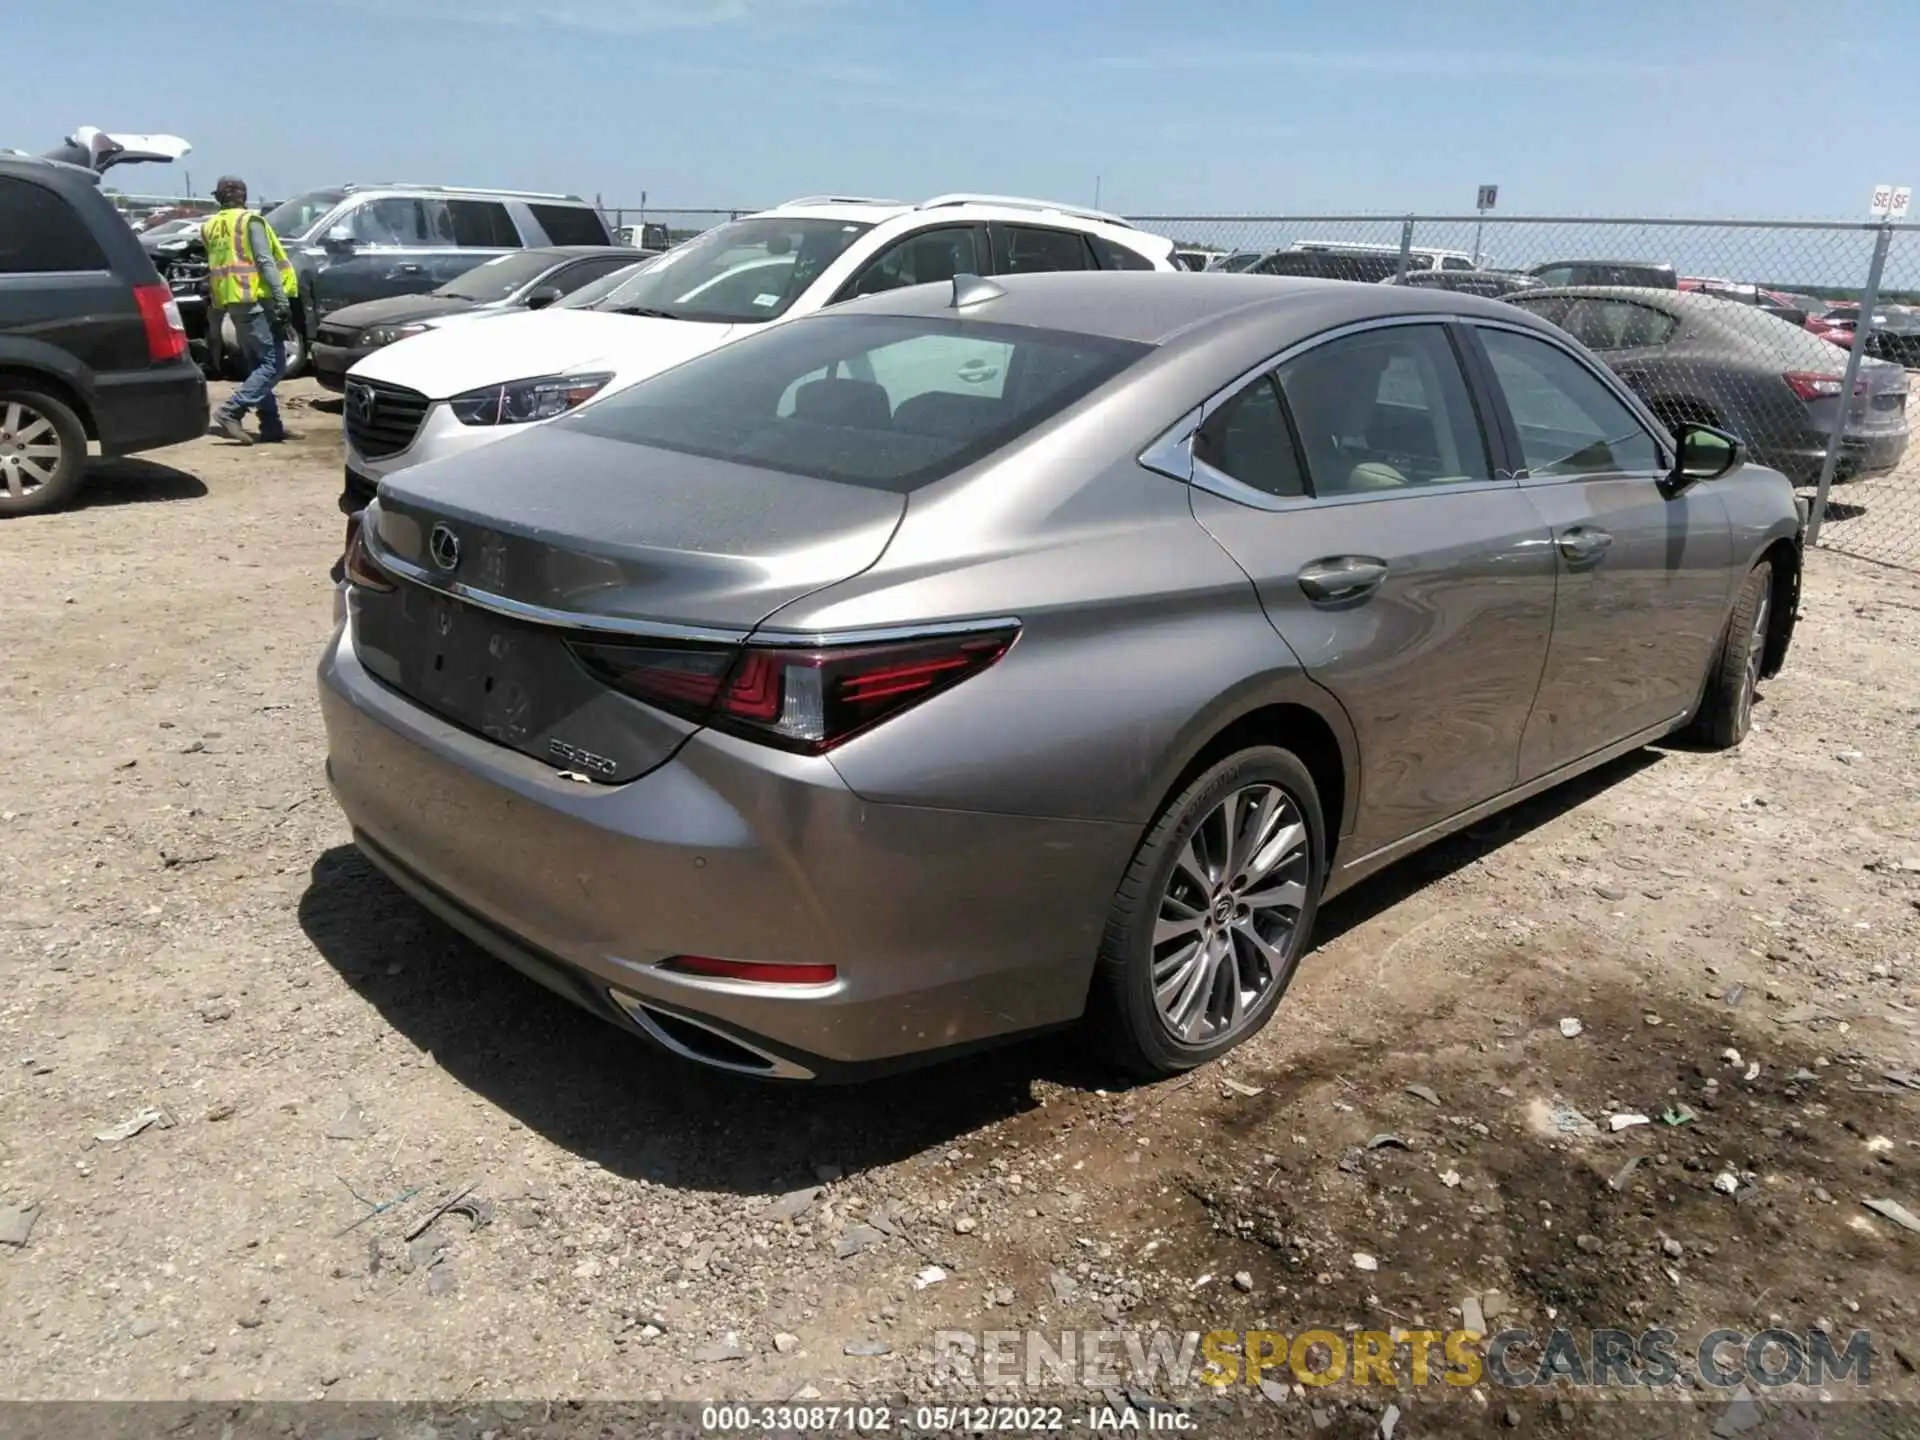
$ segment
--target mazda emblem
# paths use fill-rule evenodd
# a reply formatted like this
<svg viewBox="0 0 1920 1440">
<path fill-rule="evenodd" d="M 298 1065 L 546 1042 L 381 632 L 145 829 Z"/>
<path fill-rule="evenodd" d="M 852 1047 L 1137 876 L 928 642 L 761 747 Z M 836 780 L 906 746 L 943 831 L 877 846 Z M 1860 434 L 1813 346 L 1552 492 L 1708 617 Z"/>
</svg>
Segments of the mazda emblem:
<svg viewBox="0 0 1920 1440">
<path fill-rule="evenodd" d="M 377 396 L 370 386 L 359 384 L 351 387 L 348 398 L 354 418 L 363 425 L 372 423 L 377 407 Z"/>
<path fill-rule="evenodd" d="M 460 543 L 454 532 L 445 523 L 436 523 L 430 532 L 428 546 L 431 560 L 442 571 L 451 572 L 458 566 L 460 558 Z"/>
</svg>

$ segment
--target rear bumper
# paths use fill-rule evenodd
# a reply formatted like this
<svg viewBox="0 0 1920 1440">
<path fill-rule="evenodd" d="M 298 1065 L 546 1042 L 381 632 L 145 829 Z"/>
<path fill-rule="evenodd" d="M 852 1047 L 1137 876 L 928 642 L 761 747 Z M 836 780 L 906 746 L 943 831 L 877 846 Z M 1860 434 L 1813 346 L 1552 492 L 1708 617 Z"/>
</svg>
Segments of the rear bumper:
<svg viewBox="0 0 1920 1440">
<path fill-rule="evenodd" d="M 850 794 L 829 764 L 699 732 L 659 768 L 623 786 L 580 785 L 535 761 L 445 723 L 370 677 L 353 653 L 351 620 L 329 647 L 318 671 L 331 786 L 363 849 L 378 866 L 486 949 L 596 1013 L 712 1065 L 792 1078 L 847 1079 L 1069 1022 L 1082 1013 L 1106 910 L 1138 837 L 1134 827 L 872 804 Z M 838 975 L 827 985 L 784 987 L 674 975 L 658 964 L 680 953 L 743 960 L 833 963 Z M 726 1046 L 702 1046 L 687 1021 L 744 1046 L 767 1063 L 730 1063 Z"/>
<path fill-rule="evenodd" d="M 1837 482 L 1886 474 L 1899 465 L 1908 447 L 1909 431 L 1902 429 L 1848 434 L 1843 437 L 1834 477 Z M 1826 454 L 1828 439 L 1826 434 L 1810 432 L 1796 438 L 1788 447 L 1777 452 L 1756 454 L 1756 459 L 1787 474 L 1796 485 L 1810 485 L 1816 482 Z"/>
<path fill-rule="evenodd" d="M 92 398 L 93 416 L 103 455 L 121 455 L 181 443 L 204 434 L 208 421 L 207 381 L 197 364 L 185 358 L 146 370 L 97 375 Z"/>
</svg>

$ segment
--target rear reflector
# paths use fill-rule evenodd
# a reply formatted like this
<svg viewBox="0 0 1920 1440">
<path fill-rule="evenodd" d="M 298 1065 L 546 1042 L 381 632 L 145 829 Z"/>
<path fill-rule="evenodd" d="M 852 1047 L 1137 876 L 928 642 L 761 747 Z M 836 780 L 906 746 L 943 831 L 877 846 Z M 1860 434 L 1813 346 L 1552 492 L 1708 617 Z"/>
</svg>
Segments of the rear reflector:
<svg viewBox="0 0 1920 1440">
<path fill-rule="evenodd" d="M 794 964 L 736 961 L 697 956 L 678 956 L 661 963 L 660 968 L 669 971 L 709 977 L 742 980 L 768 984 L 811 985 L 832 983 L 837 976 L 837 966 L 821 964 Z"/>
<path fill-rule="evenodd" d="M 571 649 L 592 674 L 613 688 L 683 718 L 750 739 L 802 753 L 819 754 L 992 666 L 1012 646 L 1019 629 L 1007 627 L 873 644 L 808 648 L 571 642 Z"/>
<path fill-rule="evenodd" d="M 135 285 L 132 293 L 145 327 L 150 362 L 157 363 L 175 360 L 187 352 L 188 341 L 182 317 L 169 289 L 165 284 Z"/>
</svg>

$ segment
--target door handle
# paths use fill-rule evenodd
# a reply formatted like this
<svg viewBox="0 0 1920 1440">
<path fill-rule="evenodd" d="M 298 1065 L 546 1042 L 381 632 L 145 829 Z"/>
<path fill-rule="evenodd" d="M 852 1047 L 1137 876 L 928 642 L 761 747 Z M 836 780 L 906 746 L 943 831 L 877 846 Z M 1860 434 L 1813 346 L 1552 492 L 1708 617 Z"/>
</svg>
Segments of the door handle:
<svg viewBox="0 0 1920 1440">
<path fill-rule="evenodd" d="M 396 267 L 401 273 L 414 274 L 420 273 L 422 268 L 418 263 L 402 263 Z"/>
<path fill-rule="evenodd" d="M 1582 561 L 1596 559 L 1610 547 L 1613 538 L 1610 533 L 1594 527 L 1580 526 L 1562 532 L 1558 540 L 1558 546 L 1563 556 L 1572 561 Z"/>
<path fill-rule="evenodd" d="M 1383 561 L 1372 557 L 1344 556 L 1315 561 L 1302 568 L 1297 577 L 1301 589 L 1310 599 L 1339 600 L 1355 598 L 1376 589 L 1388 575 L 1388 565 Z"/>
</svg>

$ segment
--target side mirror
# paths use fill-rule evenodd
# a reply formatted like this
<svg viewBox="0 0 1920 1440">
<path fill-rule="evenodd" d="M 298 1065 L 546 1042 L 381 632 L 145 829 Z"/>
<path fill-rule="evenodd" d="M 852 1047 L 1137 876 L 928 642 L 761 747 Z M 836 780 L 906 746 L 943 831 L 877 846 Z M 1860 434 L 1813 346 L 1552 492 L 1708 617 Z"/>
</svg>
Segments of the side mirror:
<svg viewBox="0 0 1920 1440">
<path fill-rule="evenodd" d="M 1687 423 L 1676 427 L 1678 458 L 1663 487 L 1670 498 L 1694 484 L 1719 478 L 1727 474 L 1744 460 L 1744 446 L 1736 436 L 1711 426 Z"/>
<path fill-rule="evenodd" d="M 531 310 L 539 310 L 551 305 L 563 297 L 563 291 L 557 286 L 548 285 L 535 288 L 526 295 L 526 307 Z"/>
<path fill-rule="evenodd" d="M 323 239 L 324 246 L 331 250 L 351 250 L 356 245 L 356 238 L 349 224 L 343 222 L 335 225 L 327 231 Z"/>
</svg>

